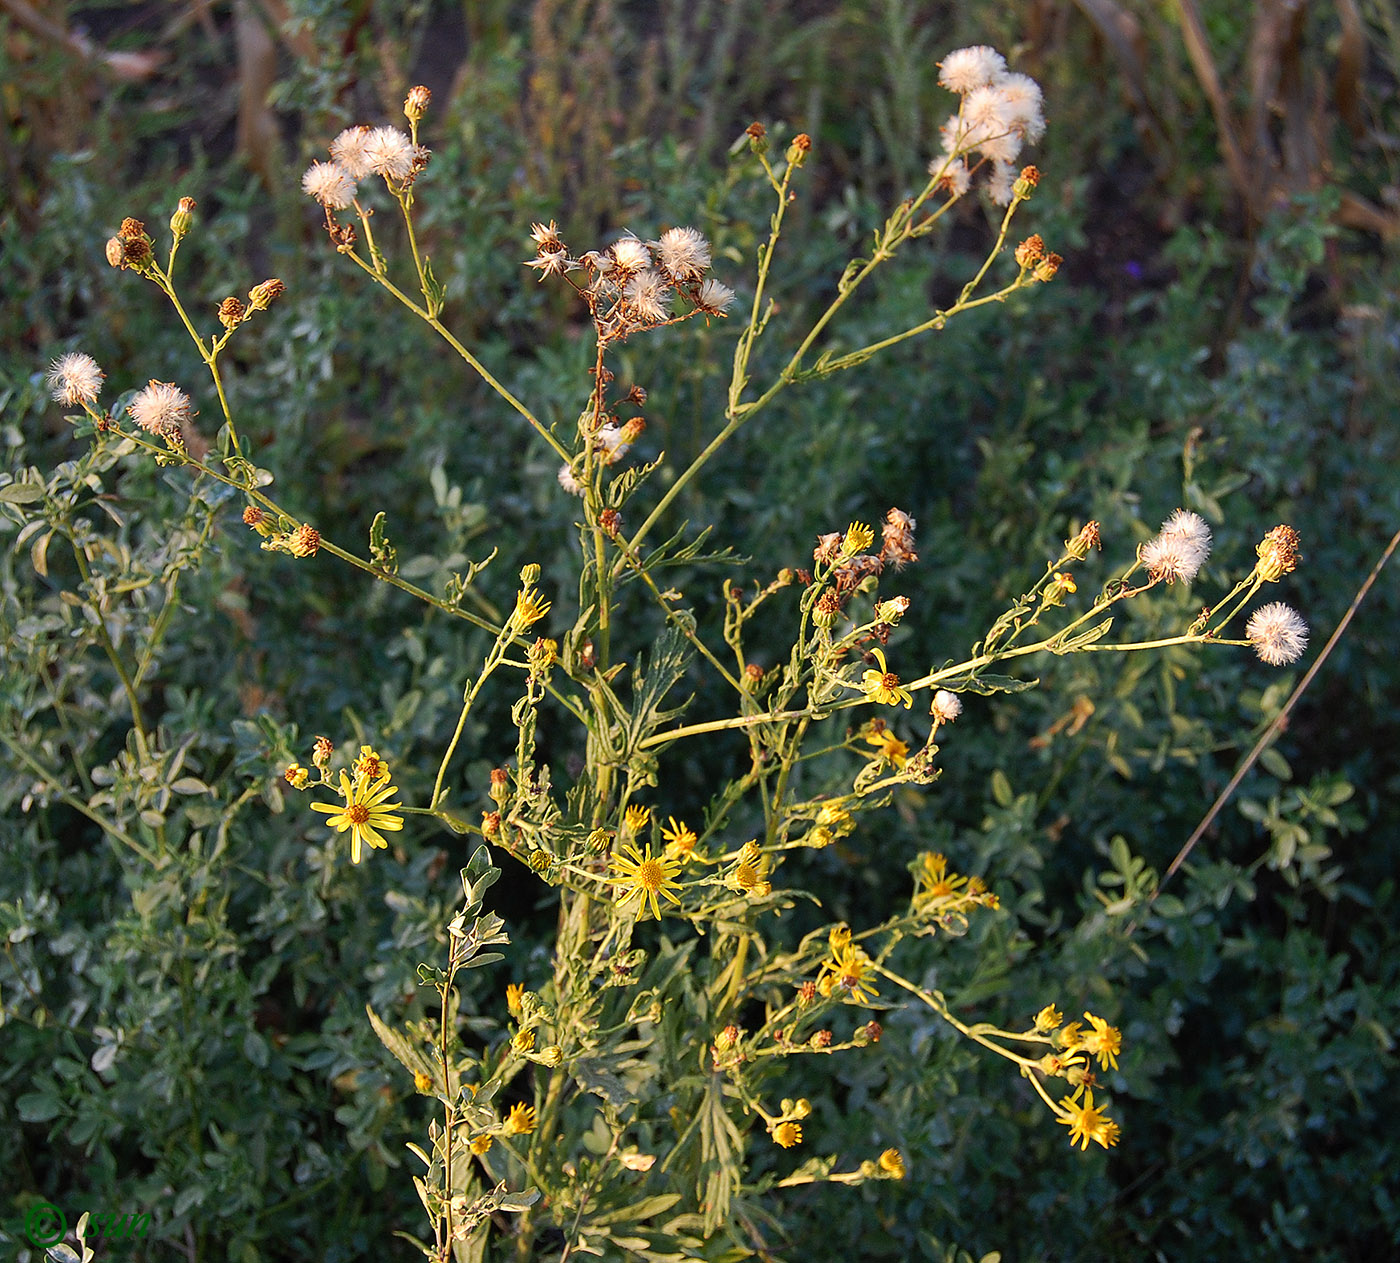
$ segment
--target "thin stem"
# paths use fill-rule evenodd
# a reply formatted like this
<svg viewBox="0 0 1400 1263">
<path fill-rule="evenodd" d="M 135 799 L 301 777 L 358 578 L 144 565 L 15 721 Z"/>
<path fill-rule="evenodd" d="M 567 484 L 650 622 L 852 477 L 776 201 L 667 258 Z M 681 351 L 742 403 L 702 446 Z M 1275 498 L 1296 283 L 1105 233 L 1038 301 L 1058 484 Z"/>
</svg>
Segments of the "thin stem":
<svg viewBox="0 0 1400 1263">
<path fill-rule="evenodd" d="M 354 250 L 344 252 L 374 280 L 437 332 L 453 349 L 503 400 L 526 420 L 565 463 L 572 459 L 567 450 L 530 410 L 486 369 L 436 317 L 430 314 L 405 294 L 384 275 L 371 268 Z"/>
<path fill-rule="evenodd" d="M 103 831 L 116 839 L 154 867 L 159 865 L 159 857 L 69 791 L 52 772 L 34 759 L 24 747 L 14 742 L 8 735 L 0 733 L 0 738 L 15 757 L 27 766 L 37 775 L 68 805 L 98 825 Z"/>
</svg>

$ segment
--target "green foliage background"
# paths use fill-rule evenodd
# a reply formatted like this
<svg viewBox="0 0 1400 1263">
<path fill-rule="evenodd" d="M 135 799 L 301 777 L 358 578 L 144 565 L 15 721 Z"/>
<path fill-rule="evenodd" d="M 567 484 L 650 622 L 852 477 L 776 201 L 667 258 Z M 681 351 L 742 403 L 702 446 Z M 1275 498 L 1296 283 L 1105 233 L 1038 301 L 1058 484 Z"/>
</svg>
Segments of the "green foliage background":
<svg viewBox="0 0 1400 1263">
<path fill-rule="evenodd" d="M 1243 202 L 1181 26 L 1157 5 L 821 3 L 294 3 L 55 6 L 54 22 L 91 38 L 86 52 L 0 7 L 4 293 L 0 311 L 0 619 L 6 643 L 0 686 L 0 1238 L 24 1253 L 19 1226 L 29 1204 L 152 1212 L 159 1238 L 128 1257 L 268 1260 L 412 1257 L 390 1234 L 418 1217 L 404 1158 L 420 1101 L 364 1021 L 365 1002 L 401 1021 L 418 1013 L 412 968 L 437 951 L 466 852 L 455 838 L 406 832 L 401 854 L 347 869 L 319 820 L 284 799 L 277 774 L 321 732 L 383 750 L 411 802 L 449 732 L 477 639 L 324 557 L 309 565 L 256 550 L 234 500 L 212 492 L 185 515 L 178 474 L 90 455 L 48 401 L 41 370 L 64 349 L 86 350 L 108 371 L 107 403 L 151 378 L 194 384 L 196 358 L 148 285 L 105 266 L 102 244 L 127 214 L 161 227 L 181 193 L 201 204 L 183 275 L 208 306 L 275 274 L 289 291 L 241 342 L 232 402 L 280 493 L 332 538 L 361 539 L 384 508 L 405 575 L 428 587 L 498 546 L 480 592 L 508 608 L 519 563 L 541 561 L 545 588 L 568 605 L 572 511 L 546 454 L 427 332 L 400 318 L 327 247 L 298 173 L 346 123 L 395 120 L 407 85 L 433 87 L 423 226 L 457 334 L 548 422 L 575 415 L 591 352 L 573 307 L 521 268 L 529 222 L 556 218 L 571 245 L 690 222 L 713 239 L 720 278 L 744 291 L 765 207 L 725 152 L 752 118 L 816 141 L 776 286 L 780 320 L 797 327 L 888 204 L 918 178 L 947 105 L 934 62 L 962 43 L 991 42 L 1044 84 L 1051 130 L 1035 157 L 1044 179 L 1023 220 L 1068 260 L 1054 284 L 848 374 L 793 391 L 690 488 L 681 513 L 750 560 L 736 581 L 807 563 L 815 535 L 899 506 L 918 518 L 920 563 L 900 577 L 913 606 L 894 645 L 934 662 L 963 649 L 1084 519 L 1102 521 L 1106 554 L 1124 558 L 1179 503 L 1211 520 L 1220 567 L 1244 570 L 1264 529 L 1285 520 L 1301 532 L 1306 560 L 1289 582 L 1319 649 L 1400 521 L 1400 274 L 1395 247 L 1400 29 L 1382 3 L 1308 14 L 1288 64 L 1311 87 L 1314 164 L 1275 179 L 1266 205 Z M 999 891 L 1005 911 L 921 966 L 965 1016 L 1015 1025 L 1048 1001 L 1104 1014 L 1124 1030 L 1125 1054 L 1109 1082 L 1125 1139 L 1112 1153 L 1073 1154 L 1024 1087 L 928 1017 L 895 1011 L 879 1049 L 792 1085 L 815 1104 L 806 1147 L 859 1159 L 896 1145 L 912 1169 L 907 1182 L 773 1196 L 751 1230 L 774 1258 L 828 1258 L 839 1240 L 872 1259 L 941 1258 L 950 1244 L 1015 1259 L 1384 1257 L 1400 1245 L 1394 1034 L 1400 991 L 1394 852 L 1400 784 L 1395 582 L 1387 570 L 1274 747 L 1150 912 L 1140 899 L 1183 842 L 1294 681 L 1238 654 L 1088 655 L 1035 664 L 1038 690 L 969 704 L 944 746 L 942 781 L 901 799 L 885 830 L 808 860 L 829 914 L 858 924 L 906 894 L 905 859 L 931 846 Z M 622 368 L 650 391 L 642 450 L 682 466 L 714 430 L 733 340 L 720 321 L 636 342 Z M 920 317 L 966 279 L 987 245 L 988 221 L 969 210 L 936 247 L 903 257 L 842 329 L 848 341 Z M 504 1021 L 504 982 L 543 974 L 553 920 L 545 889 L 517 869 L 496 890 L 515 942 L 510 967 L 473 972 L 462 1002 L 485 1039 Z M 1209 0 L 1199 12 L 1237 117 L 1249 115 L 1249 7 Z M 121 689 L 86 608 L 100 601 L 119 651 L 155 643 L 141 704 L 159 748 L 137 759 Z M 113 819 L 163 819 L 172 858 L 157 871 L 108 841 L 75 805 L 105 793 Z M 488 704 L 473 715 L 457 800 L 470 808 L 509 749 L 508 714 Z M 662 765 L 670 811 L 697 810 L 726 749 L 714 766 Z M 1140 607 L 1143 637 L 1194 605 L 1179 587 Z M 108 540 L 101 565 L 80 574 L 69 537 Z M 1137 31 L 1124 47 L 1090 20 L 1107 8 Z M 104 64 L 91 49 L 154 59 Z"/>
</svg>

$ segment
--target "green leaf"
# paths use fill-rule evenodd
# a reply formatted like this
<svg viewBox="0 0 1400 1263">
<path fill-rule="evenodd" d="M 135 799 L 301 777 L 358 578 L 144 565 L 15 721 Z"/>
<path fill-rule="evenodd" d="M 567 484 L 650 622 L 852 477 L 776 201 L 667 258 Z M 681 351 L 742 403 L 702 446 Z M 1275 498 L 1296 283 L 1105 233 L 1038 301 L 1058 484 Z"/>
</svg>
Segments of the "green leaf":
<svg viewBox="0 0 1400 1263">
<path fill-rule="evenodd" d="M 48 1121 L 60 1115 L 64 1108 L 61 1100 L 49 1092 L 27 1093 L 18 1098 L 16 1106 L 20 1119 L 26 1122 L 41 1122 Z"/>
<path fill-rule="evenodd" d="M 20 504 L 32 502 L 43 499 L 46 490 L 42 484 L 27 482 L 14 482 L 0 488 L 0 503 Z"/>
<path fill-rule="evenodd" d="M 635 1204 L 590 1217 L 590 1223 L 594 1225 L 613 1225 L 640 1221 L 664 1212 L 681 1200 L 680 1194 L 660 1194 L 644 1198 Z"/>
<path fill-rule="evenodd" d="M 392 1029 L 375 1013 L 371 1006 L 367 1005 L 366 1009 L 372 1026 L 376 1034 L 389 1052 L 412 1074 L 421 1073 L 435 1079 L 434 1068 L 422 1051 L 403 1034 Z"/>
</svg>

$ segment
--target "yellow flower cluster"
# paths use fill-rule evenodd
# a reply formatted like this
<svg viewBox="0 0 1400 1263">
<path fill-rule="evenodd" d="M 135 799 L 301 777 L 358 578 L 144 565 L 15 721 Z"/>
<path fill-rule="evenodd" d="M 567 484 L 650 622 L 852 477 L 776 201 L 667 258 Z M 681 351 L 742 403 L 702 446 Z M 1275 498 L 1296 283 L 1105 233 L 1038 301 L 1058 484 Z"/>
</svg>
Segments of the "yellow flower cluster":
<svg viewBox="0 0 1400 1263">
<path fill-rule="evenodd" d="M 999 900 L 980 877 L 960 875 L 949 870 L 946 857 L 940 853 L 925 853 L 920 856 L 915 872 L 916 887 L 913 903 L 916 912 L 938 916 L 964 912 L 973 907 L 981 906 L 994 909 L 999 907 Z"/>
<path fill-rule="evenodd" d="M 342 769 L 338 775 L 342 803 L 311 803 L 311 809 L 327 815 L 327 825 L 339 833 L 350 830 L 352 863 L 359 864 L 363 847 L 386 849 L 388 844 L 382 833 L 400 831 L 403 826 L 403 817 L 392 814 L 401 804 L 389 801 L 396 792 L 387 763 L 369 745 L 362 745 L 360 755 L 353 766 L 353 777 Z M 329 784 L 323 758 L 314 758 L 323 773 L 322 784 Z M 300 774 L 305 770 L 293 767 Z M 290 783 L 298 783 L 289 776 Z"/>
</svg>

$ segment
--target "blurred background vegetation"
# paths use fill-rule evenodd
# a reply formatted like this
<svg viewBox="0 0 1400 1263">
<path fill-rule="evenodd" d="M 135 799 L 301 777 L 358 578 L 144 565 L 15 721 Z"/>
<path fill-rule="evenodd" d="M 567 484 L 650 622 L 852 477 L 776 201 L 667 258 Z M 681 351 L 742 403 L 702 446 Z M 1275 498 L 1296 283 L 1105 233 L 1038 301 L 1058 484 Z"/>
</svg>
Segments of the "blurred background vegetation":
<svg viewBox="0 0 1400 1263">
<path fill-rule="evenodd" d="M 351 547 L 383 508 L 405 575 L 428 587 L 498 546 L 482 595 L 509 604 L 519 563 L 537 559 L 567 610 L 573 510 L 544 451 L 427 331 L 401 318 L 328 247 L 299 174 L 343 125 L 397 121 L 409 85 L 434 89 L 419 209 L 452 327 L 544 419 L 570 425 L 588 384 L 589 342 L 577 308 L 521 268 L 530 221 L 556 219 L 575 250 L 685 222 L 715 241 L 718 277 L 744 292 L 767 206 L 749 167 L 727 155 L 748 122 L 816 141 L 776 276 L 775 358 L 891 203 L 918 182 L 952 98 L 936 86 L 937 58 L 964 43 L 992 43 L 1045 87 L 1050 132 L 1035 155 L 1043 182 L 1020 222 L 1067 258 L 1055 283 L 845 375 L 791 391 L 688 490 L 682 515 L 749 559 L 736 581 L 806 563 L 815 535 L 899 506 L 918 518 L 921 561 L 900 577 L 913 606 L 890 652 L 912 670 L 960 654 L 1085 519 L 1103 522 L 1104 566 L 1126 557 L 1179 504 L 1206 515 L 1218 542 L 1203 582 L 1144 601 L 1126 638 L 1181 624 L 1277 521 L 1299 529 L 1306 559 L 1280 594 L 1305 613 L 1319 649 L 1400 521 L 1400 23 L 1387 0 L 1314 5 L 1226 0 L 806 0 L 543 0 L 48 4 L 0 0 L 0 444 L 0 626 L 6 639 L 0 702 L 0 1238 L 25 1257 L 18 1227 L 28 1204 L 152 1212 L 160 1240 L 126 1247 L 132 1259 L 335 1260 L 414 1257 L 392 1231 L 419 1227 L 403 1144 L 422 1124 L 421 1100 L 369 1031 L 364 1003 L 400 1021 L 417 1013 L 413 965 L 436 955 L 464 842 L 408 829 L 400 849 L 351 870 L 301 802 L 284 803 L 277 773 L 319 734 L 375 742 L 413 802 L 425 796 L 477 638 L 322 556 L 313 565 L 258 552 L 231 501 L 141 461 L 92 458 L 47 398 L 41 370 L 63 350 L 86 350 L 106 369 L 109 407 L 150 378 L 180 382 L 214 416 L 193 350 L 151 286 L 105 265 L 102 243 L 131 214 L 160 236 L 180 194 L 198 199 L 198 226 L 181 251 L 182 288 L 208 328 L 219 299 L 277 275 L 289 293 L 236 340 L 231 403 L 279 497 Z M 897 1145 L 912 1169 L 908 1182 L 774 1195 L 744 1209 L 761 1258 L 942 1258 L 953 1245 L 1014 1260 L 1385 1258 L 1400 1248 L 1395 1029 L 1400 1000 L 1397 583 L 1387 570 L 1272 749 L 1154 905 L 1142 900 L 1296 680 L 1238 652 L 1094 655 L 1032 663 L 1039 689 L 970 703 L 943 748 L 944 779 L 898 801 L 884 832 L 805 859 L 800 881 L 855 925 L 907 896 L 906 859 L 931 846 L 988 880 L 1005 907 L 962 940 L 921 944 L 913 967 L 967 1016 L 1016 1027 L 1048 1001 L 1103 1014 L 1125 1031 L 1120 1071 L 1106 1076 L 1125 1138 L 1114 1152 L 1073 1153 L 1021 1083 L 923 1016 L 892 1012 L 880 1050 L 792 1084 L 816 1105 L 807 1148 L 857 1159 Z M 617 367 L 650 391 L 642 452 L 681 467 L 718 425 L 734 332 L 718 321 L 636 341 Z M 934 248 L 902 257 L 838 333 L 849 344 L 920 318 L 968 277 L 989 241 L 989 216 L 970 200 Z M 475 1035 L 498 1033 L 506 980 L 542 978 L 552 923 L 548 892 L 519 870 L 497 888 L 515 939 L 509 970 L 479 970 L 463 998 Z M 510 747 L 505 705 L 474 714 L 456 800 L 470 809 Z M 665 811 L 697 816 L 732 752 L 716 745 L 711 759 L 664 765 Z M 138 758 L 115 666 L 150 648 L 140 705 L 153 747 Z M 170 853 L 157 869 L 102 835 L 85 803 L 140 837 L 159 822 Z M 724 575 L 677 576 L 705 618 Z M 656 630 L 639 604 L 637 645 Z"/>
</svg>

